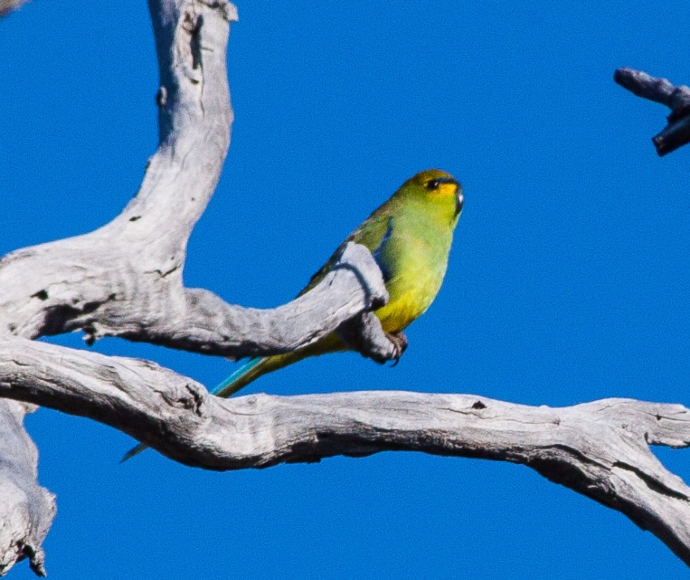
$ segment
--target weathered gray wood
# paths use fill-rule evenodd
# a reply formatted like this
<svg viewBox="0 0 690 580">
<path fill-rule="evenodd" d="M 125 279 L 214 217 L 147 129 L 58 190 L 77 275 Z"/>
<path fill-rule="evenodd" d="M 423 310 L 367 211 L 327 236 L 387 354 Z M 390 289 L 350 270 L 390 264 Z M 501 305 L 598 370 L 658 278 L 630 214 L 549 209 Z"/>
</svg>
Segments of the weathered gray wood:
<svg viewBox="0 0 690 580">
<path fill-rule="evenodd" d="M 36 449 L 22 427 L 24 415 L 34 403 L 91 418 L 121 429 L 179 462 L 218 470 L 268 467 L 283 462 L 308 462 L 335 455 L 361 456 L 391 449 L 509 461 L 530 466 L 545 476 L 623 513 L 638 525 L 653 532 L 690 566 L 690 488 L 666 470 L 649 450 L 649 444 L 682 447 L 690 445 L 690 411 L 680 406 L 611 399 L 560 409 L 515 405 L 471 395 L 437 395 L 401 392 L 369 392 L 291 397 L 249 396 L 226 401 L 210 396 L 202 385 L 151 362 L 96 354 L 28 340 L 41 336 L 84 329 L 88 342 L 109 335 L 227 357 L 289 352 L 336 329 L 349 345 L 377 361 L 397 359 L 406 345 L 404 337 L 386 337 L 371 310 L 388 299 L 380 273 L 369 252 L 357 245 L 347 246 L 336 269 L 313 291 L 285 306 L 267 310 L 244 309 L 227 303 L 207 290 L 183 288 L 182 275 L 188 237 L 214 192 L 229 145 L 232 116 L 225 63 L 229 24 L 238 17 L 235 8 L 225 0 L 149 0 L 161 73 L 159 96 L 160 147 L 149 163 L 140 191 L 113 221 L 92 233 L 16 251 L 0 259 L 0 398 L 0 427 L 0 574 L 5 574 L 16 561 L 28 556 L 36 573 L 44 574 L 41 544 L 56 512 L 53 496 L 36 483 Z M 622 74 L 647 97 L 673 106 L 671 124 L 685 117 L 684 91 L 654 79 Z"/>
<path fill-rule="evenodd" d="M 12 11 L 17 9 L 23 4 L 29 0 L 0 0 L 0 18 L 6 15 Z"/>
<path fill-rule="evenodd" d="M 502 460 L 527 465 L 552 480 L 619 511 L 666 543 L 685 563 L 690 565 L 690 490 L 680 478 L 667 471 L 649 449 L 649 445 L 690 446 L 690 410 L 682 406 L 621 399 L 608 399 L 566 408 L 532 407 L 502 402 L 475 395 L 428 394 L 405 392 L 363 392 L 285 397 L 254 395 L 225 400 L 209 395 L 203 385 L 146 361 L 106 356 L 13 338 L 0 339 L 0 396 L 38 404 L 101 421 L 130 434 L 179 462 L 210 469 L 223 470 L 269 467 L 280 463 L 313 462 L 335 455 L 364 456 L 387 450 L 416 451 L 434 454 Z"/>
<path fill-rule="evenodd" d="M 36 483 L 38 454 L 36 447 L 23 428 L 23 419 L 26 412 L 26 406 L 13 401 L 2 401 L 0 408 L 0 516 L 2 520 L 0 527 L 0 576 L 12 567 L 16 561 L 29 558 L 31 568 L 40 576 L 45 576 L 43 549 L 41 545 L 52 523 L 56 510 L 54 496 Z"/>
<path fill-rule="evenodd" d="M 141 188 L 119 216 L 92 233 L 14 251 L 0 260 L 0 334 L 32 338 L 83 329 L 88 343 L 107 335 L 208 354 L 237 357 L 286 352 L 312 342 L 333 331 L 350 318 L 385 303 L 388 298 L 379 268 L 366 248 L 352 244 L 346 247 L 335 269 L 313 290 L 283 307 L 262 310 L 232 306 L 208 290 L 184 288 L 182 276 L 188 238 L 214 192 L 228 150 L 232 118 L 225 60 L 230 23 L 238 18 L 235 7 L 225 0 L 150 0 L 160 69 L 159 110 L 160 146 L 149 162 Z M 52 495 L 36 483 L 36 450 L 23 428 L 24 405 L 0 400 L 0 433 L 11 433 L 0 441 L 0 575 L 6 573 L 14 563 L 29 555 L 34 571 L 44 574 L 42 544 L 56 511 Z M 389 340 L 379 325 L 369 321 L 356 343 L 361 353 L 380 362 L 400 356 L 399 342 Z M 0 4 L 0 13 L 10 4 Z"/>
<path fill-rule="evenodd" d="M 616 70 L 614 76 L 616 82 L 636 95 L 665 105 L 670 108 L 671 112 L 667 119 L 667 125 L 661 132 L 652 139 L 659 156 L 663 156 L 690 142 L 690 88 L 684 85 L 675 86 L 666 79 L 653 77 L 644 72 L 624 67 Z"/>
<path fill-rule="evenodd" d="M 114 221 L 89 234 L 18 250 L 0 259 L 0 330 L 31 338 L 83 329 L 89 342 L 108 335 L 186 350 L 229 357 L 255 356 L 290 351 L 310 343 L 337 328 L 344 321 L 387 300 L 387 294 L 377 265 L 366 251 L 348 248 L 337 270 L 317 288 L 284 307 L 261 310 L 230 305 L 208 290 L 184 288 L 182 276 L 188 238 L 214 192 L 228 148 L 232 121 L 225 58 L 229 22 L 237 18 L 235 9 L 230 3 L 197 0 L 170 2 L 150 1 L 161 71 L 159 102 L 160 147 L 149 163 L 140 191 Z M 396 357 L 397 346 L 374 327 L 361 345 L 362 352 L 382 361 Z"/>
</svg>

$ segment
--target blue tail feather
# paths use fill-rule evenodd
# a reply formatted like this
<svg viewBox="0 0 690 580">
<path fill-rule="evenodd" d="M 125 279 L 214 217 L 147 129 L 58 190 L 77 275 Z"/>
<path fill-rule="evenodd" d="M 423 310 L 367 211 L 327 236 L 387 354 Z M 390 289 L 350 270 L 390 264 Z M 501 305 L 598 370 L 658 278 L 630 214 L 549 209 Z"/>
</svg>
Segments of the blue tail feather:
<svg viewBox="0 0 690 580">
<path fill-rule="evenodd" d="M 244 364 L 209 392 L 215 395 L 217 394 L 229 386 L 239 378 L 256 366 L 263 359 L 260 357 L 255 357 L 250 359 Z"/>
</svg>

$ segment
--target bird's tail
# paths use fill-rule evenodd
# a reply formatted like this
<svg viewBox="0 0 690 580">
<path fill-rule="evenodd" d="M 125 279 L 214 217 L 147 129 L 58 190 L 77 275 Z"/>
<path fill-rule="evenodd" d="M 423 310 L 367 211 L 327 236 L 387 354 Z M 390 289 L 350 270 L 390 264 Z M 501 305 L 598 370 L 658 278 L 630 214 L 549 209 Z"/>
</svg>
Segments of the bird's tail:
<svg viewBox="0 0 690 580">
<path fill-rule="evenodd" d="M 138 444 L 138 445 L 129 450 L 122 458 L 119 463 L 123 463 L 128 460 L 142 452 L 148 448 L 148 446 L 144 444 Z"/>
<path fill-rule="evenodd" d="M 249 359 L 246 363 L 234 372 L 210 392 L 217 396 L 227 398 L 234 394 L 258 378 L 262 376 L 309 357 L 318 356 L 330 352 L 335 352 L 347 349 L 334 332 L 317 342 L 297 350 L 282 354 L 265 357 L 257 357 Z"/>
<path fill-rule="evenodd" d="M 263 374 L 269 371 L 265 370 L 262 372 L 263 367 L 267 366 L 267 362 L 274 357 L 253 357 L 213 389 L 210 393 L 217 396 L 227 398 L 238 391 Z"/>
</svg>

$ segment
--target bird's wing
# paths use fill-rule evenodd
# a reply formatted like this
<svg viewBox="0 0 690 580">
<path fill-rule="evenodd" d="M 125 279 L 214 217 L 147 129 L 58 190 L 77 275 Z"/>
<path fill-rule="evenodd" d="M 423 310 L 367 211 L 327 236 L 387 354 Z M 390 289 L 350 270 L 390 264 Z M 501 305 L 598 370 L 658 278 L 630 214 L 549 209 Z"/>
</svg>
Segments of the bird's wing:
<svg viewBox="0 0 690 580">
<path fill-rule="evenodd" d="M 389 267 L 386 263 L 383 253 L 387 242 L 389 240 L 393 230 L 393 218 L 391 215 L 388 219 L 387 226 L 383 236 L 376 249 L 372 251 L 372 254 L 381 271 L 383 278 L 385 284 L 391 279 L 391 272 Z"/>
<path fill-rule="evenodd" d="M 305 288 L 300 292 L 299 297 L 317 285 L 332 268 L 337 261 L 345 246 L 349 241 L 361 244 L 368 248 L 372 253 L 382 271 L 386 282 L 386 271 L 381 260 L 381 250 L 392 233 L 393 222 L 392 217 L 385 204 L 368 218 L 353 232 L 344 241 L 337 249 L 326 263 L 313 275 Z"/>
</svg>

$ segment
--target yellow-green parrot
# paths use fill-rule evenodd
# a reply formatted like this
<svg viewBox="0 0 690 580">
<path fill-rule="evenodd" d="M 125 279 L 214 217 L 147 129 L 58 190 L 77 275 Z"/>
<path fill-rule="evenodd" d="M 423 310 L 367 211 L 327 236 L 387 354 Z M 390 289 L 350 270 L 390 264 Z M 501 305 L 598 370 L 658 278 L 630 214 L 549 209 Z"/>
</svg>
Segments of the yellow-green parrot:
<svg viewBox="0 0 690 580">
<path fill-rule="evenodd" d="M 377 209 L 347 238 L 330 259 L 312 278 L 300 295 L 318 284 L 336 261 L 345 243 L 352 241 L 363 245 L 370 250 L 381 270 L 389 296 L 388 303 L 375 311 L 385 332 L 394 340 L 406 345 L 402 331 L 427 310 L 437 295 L 445 274 L 454 230 L 462 210 L 464 198 L 461 186 L 450 174 L 435 168 L 418 173 L 409 179 L 382 205 Z M 308 357 L 349 349 L 335 331 L 313 344 L 286 354 L 252 358 L 213 390 L 212 394 L 223 397 L 229 397 L 259 377 Z M 123 462 L 146 447 L 140 444 L 125 455 Z"/>
</svg>

